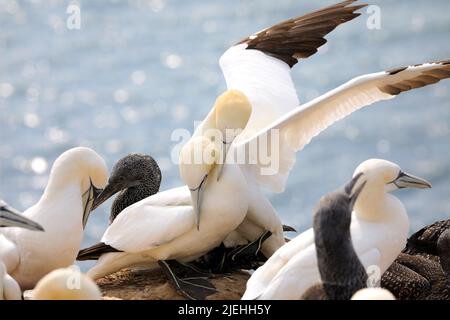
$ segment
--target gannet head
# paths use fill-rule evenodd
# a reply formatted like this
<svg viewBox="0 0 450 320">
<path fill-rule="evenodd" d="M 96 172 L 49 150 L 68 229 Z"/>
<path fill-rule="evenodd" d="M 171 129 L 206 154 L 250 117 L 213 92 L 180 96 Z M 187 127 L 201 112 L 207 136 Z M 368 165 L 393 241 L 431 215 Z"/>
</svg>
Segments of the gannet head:
<svg viewBox="0 0 450 320">
<path fill-rule="evenodd" d="M 193 207 L 196 219 L 197 228 L 199 228 L 203 193 L 212 171 L 220 162 L 220 150 L 217 144 L 213 142 L 209 139 L 200 135 L 200 137 L 194 138 L 187 144 L 183 147 L 180 153 L 179 169 L 181 178 L 190 189 Z"/>
<path fill-rule="evenodd" d="M 220 178 L 222 170 L 229 148 L 235 139 L 243 130 L 246 126 L 251 116 L 252 108 L 248 98 L 241 92 L 237 90 L 228 90 L 217 98 L 215 105 L 215 117 L 216 127 L 221 133 L 223 147 L 222 150 L 222 163 L 220 164 L 219 173 L 217 177 L 217 181 Z"/>
<path fill-rule="evenodd" d="M 352 300 L 396 300 L 395 296 L 389 291 L 385 289 L 381 288 L 365 288 L 356 292 L 351 299 Z"/>
<path fill-rule="evenodd" d="M 94 200 L 100 193 L 107 183 L 108 175 L 107 167 L 103 158 L 90 148 L 82 147 L 76 147 L 65 152 L 56 159 L 52 167 L 50 175 L 50 181 L 49 185 L 52 190 L 57 190 L 70 183 L 74 183 L 79 184 L 82 193 L 83 213 L 83 228 L 86 225 Z"/>
<path fill-rule="evenodd" d="M 137 187 L 143 184 L 148 183 L 153 185 L 156 193 L 159 189 L 161 181 L 161 172 L 159 167 L 155 160 L 150 156 L 142 154 L 129 154 L 116 163 L 113 168 L 107 184 L 102 192 L 94 201 L 92 210 L 96 209 L 96 208 L 112 196 L 118 192 L 130 188 Z"/>
<path fill-rule="evenodd" d="M 364 174 L 360 173 L 354 177 L 344 188 L 328 194 L 322 197 L 316 206 L 314 217 L 314 227 L 316 231 L 323 230 L 323 235 L 327 237 L 334 236 L 337 232 L 328 232 L 328 231 L 332 225 L 334 231 L 339 231 L 339 237 L 342 233 L 346 233 L 350 232 L 351 216 L 353 209 L 355 203 L 364 188 L 366 183 L 364 180 Z M 357 183 L 361 180 L 361 183 Z"/>
<path fill-rule="evenodd" d="M 100 290 L 93 280 L 80 272 L 77 268 L 70 267 L 68 268 L 54 270 L 42 278 L 37 284 L 32 292 L 32 299 L 37 300 L 100 300 L 102 296 Z"/>
<path fill-rule="evenodd" d="M 376 192 L 390 192 L 398 189 L 411 188 L 416 188 L 423 189 L 432 187 L 430 183 L 423 179 L 403 172 L 400 167 L 396 164 L 386 160 L 374 159 L 366 161 L 359 165 L 355 171 L 354 176 L 363 173 L 366 181 L 366 185 L 359 199 L 367 197 L 369 193 Z"/>
<path fill-rule="evenodd" d="M 0 199 L 0 227 L 18 227 L 34 231 L 44 231 L 42 226 L 27 218 L 21 215 L 18 211 L 11 207 L 6 203 Z"/>
</svg>

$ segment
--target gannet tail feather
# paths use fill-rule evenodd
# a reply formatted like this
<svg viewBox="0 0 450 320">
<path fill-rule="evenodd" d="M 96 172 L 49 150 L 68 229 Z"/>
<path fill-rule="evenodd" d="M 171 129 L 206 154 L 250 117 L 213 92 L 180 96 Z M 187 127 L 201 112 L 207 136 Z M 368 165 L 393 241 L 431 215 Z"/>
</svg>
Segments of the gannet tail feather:
<svg viewBox="0 0 450 320">
<path fill-rule="evenodd" d="M 77 259 L 79 261 L 93 260 L 97 260 L 99 259 L 101 255 L 108 253 L 119 252 L 123 252 L 113 247 L 101 242 L 90 247 L 80 250 L 78 254 Z"/>
<path fill-rule="evenodd" d="M 357 0 L 348 0 L 299 17 L 289 19 L 261 31 L 240 41 L 238 44 L 247 44 L 247 49 L 256 49 L 268 55 L 283 61 L 292 68 L 296 64 L 300 58 L 307 58 L 316 53 L 320 47 L 328 41 L 324 37 L 335 29 L 339 25 L 352 20 L 361 14 L 354 12 L 366 6 L 366 4 L 348 6 Z"/>
</svg>

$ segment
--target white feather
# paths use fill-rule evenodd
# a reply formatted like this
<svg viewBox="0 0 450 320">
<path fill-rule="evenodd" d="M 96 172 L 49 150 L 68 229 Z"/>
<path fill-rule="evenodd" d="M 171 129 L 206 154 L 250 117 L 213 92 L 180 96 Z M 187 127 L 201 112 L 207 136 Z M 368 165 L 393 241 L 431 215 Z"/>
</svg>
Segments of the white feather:
<svg viewBox="0 0 450 320">
<path fill-rule="evenodd" d="M 303 148 L 316 136 L 331 125 L 365 106 L 370 105 L 378 101 L 394 98 L 395 96 L 381 91 L 383 87 L 421 76 L 423 72 L 443 68 L 441 63 L 431 63 L 418 66 L 412 66 L 396 74 L 391 74 L 387 72 L 381 72 L 358 77 L 335 89 L 283 115 L 261 130 L 256 132 L 249 138 L 250 131 L 236 142 L 236 147 L 248 153 L 249 146 L 257 146 L 257 153 L 249 156 L 254 160 L 254 164 L 248 163 L 240 166 L 245 172 L 261 185 L 274 192 L 283 192 L 290 171 L 295 163 L 295 153 Z M 272 156 L 272 162 L 279 161 L 278 170 L 272 174 L 262 174 L 262 170 L 266 165 L 262 164 L 258 155 L 264 154 L 274 155 L 270 151 L 270 135 L 273 129 L 279 133 L 279 152 L 276 159 Z M 282 84 L 278 97 L 272 96 L 274 105 L 283 105 L 285 92 Z M 266 85 L 268 89 L 276 86 L 276 78 L 266 77 L 264 81 L 274 81 L 272 85 Z M 259 105 L 255 105 L 254 110 L 258 114 Z M 252 127 L 247 130 L 255 129 Z"/>
</svg>

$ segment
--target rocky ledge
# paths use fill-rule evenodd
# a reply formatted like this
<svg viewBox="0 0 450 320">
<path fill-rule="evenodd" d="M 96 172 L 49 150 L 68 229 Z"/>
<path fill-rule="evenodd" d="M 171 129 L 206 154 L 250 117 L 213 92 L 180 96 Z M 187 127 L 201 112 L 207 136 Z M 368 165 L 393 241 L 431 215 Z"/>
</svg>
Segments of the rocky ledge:
<svg viewBox="0 0 450 320">
<path fill-rule="evenodd" d="M 97 282 L 103 294 L 105 299 L 144 300 L 181 300 L 185 298 L 176 291 L 169 282 L 162 270 L 132 270 L 126 269 L 100 279 Z M 219 276 L 211 280 L 218 292 L 208 297 L 207 300 L 239 300 L 244 293 L 247 280 L 250 276 L 248 272 L 240 271 L 227 276 Z"/>
</svg>

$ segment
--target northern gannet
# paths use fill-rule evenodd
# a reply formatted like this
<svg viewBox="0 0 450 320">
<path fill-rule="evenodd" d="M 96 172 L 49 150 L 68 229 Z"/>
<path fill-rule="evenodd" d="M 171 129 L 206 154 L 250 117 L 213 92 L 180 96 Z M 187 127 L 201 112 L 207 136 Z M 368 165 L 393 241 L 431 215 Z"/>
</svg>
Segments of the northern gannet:
<svg viewBox="0 0 450 320">
<path fill-rule="evenodd" d="M 24 217 L 15 209 L 11 207 L 2 200 L 0 200 L 0 227 L 13 227 L 24 228 L 28 230 L 35 231 L 44 231 L 44 229 L 38 224 L 31 220 Z M 21 300 L 21 290 L 19 284 L 6 272 L 6 268 L 1 259 L 0 261 L 0 300 Z M 5 240 L 0 239 L 0 243 L 5 243 Z M 1 233 L 0 238 L 4 237 Z"/>
<path fill-rule="evenodd" d="M 312 138 L 332 124 L 359 109 L 380 100 L 391 99 L 402 92 L 434 83 L 442 79 L 450 77 L 450 65 L 448 61 L 419 65 L 382 72 L 359 77 L 328 93 L 310 102 L 300 106 L 295 88 L 290 75 L 290 69 L 295 63 L 298 57 L 306 57 L 314 53 L 325 41 L 323 37 L 341 23 L 352 19 L 359 15 L 353 12 L 362 6 L 347 6 L 355 1 L 346 1 L 336 5 L 302 17 L 288 20 L 249 37 L 227 50 L 221 58 L 220 63 L 229 90 L 238 90 L 248 98 L 253 110 L 249 122 L 246 127 L 229 148 L 230 141 L 225 140 L 225 147 L 232 151 L 248 150 L 257 145 L 257 151 L 248 155 L 251 161 L 238 165 L 246 179 L 249 206 L 245 221 L 237 228 L 238 234 L 253 242 L 267 229 L 273 235 L 263 243 L 263 252 L 268 257 L 284 243 L 281 222 L 275 210 L 261 189 L 265 188 L 275 192 L 283 192 L 289 172 L 295 163 L 295 152 L 300 150 L 310 142 Z M 168 203 L 186 203 L 187 189 L 183 187 L 167 191 L 162 195 L 156 195 Z M 203 136 L 207 130 L 214 125 L 216 109 L 214 107 L 196 131 L 194 137 Z M 115 262 L 110 261 L 110 265 L 126 267 L 128 263 L 140 263 L 144 260 L 141 256 L 128 257 Z M 227 161 L 233 158 L 233 152 L 228 152 Z M 267 162 L 274 164 L 275 168 L 268 167 Z M 258 158 L 261 154 L 271 157 Z M 275 143 L 271 143 L 272 139 L 277 139 Z M 274 146 L 279 148 L 272 150 Z"/>
<path fill-rule="evenodd" d="M 112 169 L 107 185 L 101 195 L 95 199 L 93 210 L 107 199 L 116 193 L 119 193 L 115 198 L 111 207 L 110 218 L 110 224 L 114 221 L 115 217 L 122 211 L 129 206 L 158 192 L 161 181 L 161 172 L 157 163 L 151 156 L 139 154 L 129 154 L 117 162 Z M 193 262 L 195 266 L 212 272 L 216 274 L 221 274 L 243 269 L 255 269 L 267 260 L 260 252 L 262 243 L 270 236 L 270 232 L 267 232 L 255 241 L 250 243 L 249 242 L 233 232 L 224 241 L 220 246 L 203 256 L 197 261 Z M 76 260 L 96 260 L 109 249 L 104 243 L 98 243 L 90 247 L 82 250 L 81 249 Z M 191 200 L 188 186 L 186 188 L 186 202 Z M 283 226 L 283 231 L 296 231 L 291 227 L 287 226 Z"/>
<path fill-rule="evenodd" d="M 350 229 L 353 246 L 364 267 L 375 266 L 380 269 L 380 275 L 384 273 L 405 246 L 409 228 L 409 221 L 406 210 L 399 199 L 389 193 L 394 190 L 406 188 L 431 188 L 430 184 L 426 181 L 403 172 L 397 164 L 384 160 L 373 159 L 364 162 L 356 169 L 354 176 L 363 173 L 366 185 L 360 194 L 355 204 Z M 309 229 L 286 244 L 281 248 L 261 267 L 255 271 L 247 283 L 247 288 L 242 299 L 300 299 L 306 290 L 320 281 L 313 230 Z"/>
<path fill-rule="evenodd" d="M 29 293 L 30 299 L 35 300 L 100 300 L 102 296 L 100 289 L 92 279 L 80 272 L 77 267 L 69 267 L 53 270 L 42 278 L 37 284 L 33 290 Z"/>
<path fill-rule="evenodd" d="M 389 289 L 399 300 L 450 300 L 450 229 L 446 229 L 442 230 L 445 223 L 438 222 L 419 231 L 408 239 L 408 244 L 403 251 L 389 268 L 383 275 L 381 283 L 382 287 Z M 411 238 L 415 242 L 409 242 Z"/>
<path fill-rule="evenodd" d="M 396 300 L 395 296 L 389 291 L 383 288 L 366 288 L 360 290 L 354 294 L 351 300 Z"/>
<path fill-rule="evenodd" d="M 103 235 L 101 242 L 110 248 L 111 253 L 102 254 L 97 263 L 87 274 L 95 279 L 129 266 L 152 265 L 159 261 L 176 260 L 182 262 L 193 261 L 219 245 L 243 221 L 248 210 L 248 189 L 245 178 L 237 164 L 221 164 L 222 141 L 213 142 L 204 136 L 197 136 L 182 148 L 180 155 L 180 175 L 188 188 L 189 195 L 186 199 L 184 187 L 161 192 L 129 206 L 119 214 Z M 246 125 L 251 113 L 251 107 L 245 96 L 235 91 L 229 91 L 217 99 L 216 108 L 215 127 L 221 129 L 222 124 L 231 129 L 242 129 Z M 224 170 L 219 181 L 217 178 L 220 170 Z"/>
<path fill-rule="evenodd" d="M 357 189 L 354 188 L 359 179 L 363 180 L 363 174 L 359 173 L 346 186 L 322 197 L 316 207 L 313 222 L 314 238 L 316 250 L 318 267 L 321 279 L 321 283 L 313 286 L 306 291 L 302 298 L 305 300 L 349 300 L 357 291 L 367 287 L 367 274 L 354 249 L 351 238 L 350 230 L 353 208 L 366 183 L 361 183 Z"/>
<path fill-rule="evenodd" d="M 70 266 L 75 260 L 83 238 L 83 229 L 90 214 L 93 201 L 97 195 L 106 184 L 107 180 L 107 170 L 104 160 L 92 149 L 80 147 L 68 150 L 58 157 L 54 163 L 51 171 L 48 183 L 42 196 L 36 204 L 25 211 L 24 215 L 40 224 L 46 232 L 32 232 L 23 229 L 13 228 L 1 230 L 0 259 L 4 262 L 7 271 L 20 285 L 23 290 L 31 288 L 45 275 L 55 269 Z"/>
<path fill-rule="evenodd" d="M 355 18 L 361 14 L 354 12 L 367 5 L 349 6 L 357 0 L 348 0 L 312 13 L 299 17 L 287 20 L 248 37 L 226 51 L 219 60 L 229 89 L 237 89 L 243 91 L 250 101 L 253 111 L 247 127 L 251 127 L 250 133 L 262 128 L 273 120 L 298 106 L 298 98 L 290 74 L 290 68 L 294 66 L 299 58 L 306 58 L 316 53 L 319 47 L 326 43 L 324 37 L 339 25 Z M 265 231 L 270 231 L 273 235 L 263 243 L 263 251 L 265 255 L 269 256 L 285 243 L 283 233 L 283 228 L 277 213 L 259 187 L 259 183 L 255 181 L 248 189 L 249 208 L 246 218 L 237 229 L 226 241 L 229 246 L 239 245 L 257 240 Z M 156 195 L 154 199 L 148 201 L 155 206 L 162 204 L 168 205 L 187 206 L 191 205 L 191 195 L 187 186 L 169 190 Z M 130 254 L 116 255 L 117 261 L 108 258 L 109 271 L 95 268 L 88 273 L 96 277 L 115 271 L 122 267 L 144 264 L 148 267 L 148 262 L 144 263 L 146 257 Z M 215 116 L 216 110 L 215 106 L 196 131 L 194 138 L 204 135 L 206 130 L 215 126 Z M 102 253 L 118 251 L 106 244 L 100 248 L 96 248 Z M 231 142 L 224 139 L 225 152 L 229 149 Z M 247 177 L 246 182 L 250 183 L 252 177 Z M 110 228 L 114 228 L 116 223 L 112 223 Z M 228 153 L 224 152 L 223 157 Z"/>
</svg>

